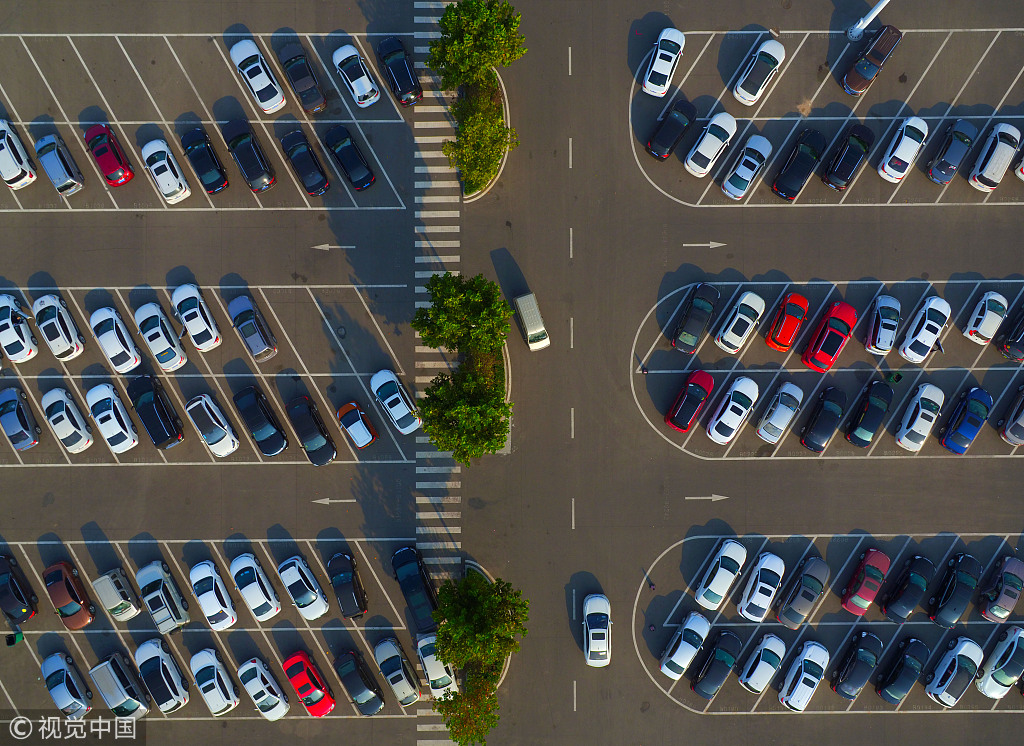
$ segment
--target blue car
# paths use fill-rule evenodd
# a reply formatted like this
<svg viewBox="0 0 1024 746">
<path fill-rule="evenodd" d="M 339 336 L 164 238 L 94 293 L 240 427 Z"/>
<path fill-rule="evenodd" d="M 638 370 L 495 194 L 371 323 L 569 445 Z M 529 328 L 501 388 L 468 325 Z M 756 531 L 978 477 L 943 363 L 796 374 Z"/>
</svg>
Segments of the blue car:
<svg viewBox="0 0 1024 746">
<path fill-rule="evenodd" d="M 987 419 L 994 404 L 993 399 L 985 390 L 979 387 L 973 387 L 969 391 L 962 393 L 958 405 L 950 419 L 941 441 L 941 445 L 955 454 L 963 455 L 977 436 Z"/>
</svg>

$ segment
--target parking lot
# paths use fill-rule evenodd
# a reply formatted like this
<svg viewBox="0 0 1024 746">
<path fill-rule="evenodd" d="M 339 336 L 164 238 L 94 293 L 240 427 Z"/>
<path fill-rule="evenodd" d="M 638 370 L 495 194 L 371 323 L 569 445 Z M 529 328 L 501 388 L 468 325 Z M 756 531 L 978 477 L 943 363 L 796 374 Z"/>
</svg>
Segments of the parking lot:
<svg viewBox="0 0 1024 746">
<path fill-rule="evenodd" d="M 667 197 L 681 204 L 704 207 L 765 206 L 784 207 L 788 204 L 771 193 L 770 185 L 791 151 L 794 140 L 806 126 L 820 130 L 829 144 L 818 174 L 827 166 L 837 140 L 850 122 L 861 122 L 877 136 L 865 167 L 845 192 L 835 192 L 813 175 L 795 206 L 1024 205 L 1024 184 L 1008 173 L 997 190 L 986 195 L 972 188 L 965 179 L 991 124 L 1000 120 L 1021 128 L 1024 118 L 1024 28 L 974 30 L 940 29 L 904 30 L 904 38 L 873 85 L 860 98 L 847 95 L 838 83 L 870 40 L 870 33 L 859 43 L 849 43 L 843 31 L 782 31 L 777 37 L 787 51 L 782 68 L 758 103 L 748 108 L 735 100 L 730 91 L 750 49 L 772 36 L 766 28 L 753 26 L 727 32 L 686 30 L 686 47 L 672 86 L 663 100 L 642 93 L 638 81 L 645 68 L 641 65 L 629 93 L 630 138 L 635 162 L 649 183 Z M 901 120 L 914 114 L 927 122 L 930 132 L 916 163 L 900 184 L 890 184 L 873 173 Z M 925 176 L 928 163 L 941 145 L 944 131 L 957 118 L 966 118 L 979 128 L 979 138 L 965 167 L 946 188 L 933 183 Z M 707 179 L 694 179 L 681 166 L 707 120 L 722 109 L 736 117 L 739 126 L 730 146 Z M 664 164 L 643 151 L 657 120 L 677 95 L 693 101 L 701 118 Z M 740 156 L 745 139 L 752 134 L 762 134 L 773 144 L 773 152 L 760 180 L 739 203 L 727 198 L 718 187 Z"/>
<path fill-rule="evenodd" d="M 893 560 L 887 582 L 894 581 L 905 560 L 919 554 L 931 560 L 938 569 L 928 592 L 935 593 L 948 560 L 960 551 L 969 553 L 983 564 L 982 586 L 997 560 L 1022 547 L 1022 535 L 954 534 L 855 534 L 798 536 L 749 534 L 738 538 L 747 550 L 747 563 L 724 606 L 716 613 L 700 609 L 692 595 L 723 536 L 694 533 L 666 548 L 646 571 L 659 590 L 652 592 L 645 582 L 636 592 L 631 623 L 633 645 L 646 673 L 666 697 L 687 710 L 706 714 L 777 714 L 794 715 L 778 702 L 778 690 L 794 653 L 804 641 L 814 640 L 824 645 L 830 653 L 830 665 L 806 713 L 877 713 L 940 712 L 942 708 L 927 697 L 922 686 L 915 686 L 901 707 L 890 706 L 874 694 L 872 683 L 851 703 L 828 690 L 829 680 L 855 631 L 867 629 L 879 637 L 885 646 L 878 670 L 886 670 L 899 641 L 911 636 L 922 640 L 932 653 L 924 672 L 932 671 L 950 640 L 964 634 L 979 643 L 987 656 L 1001 627 L 983 619 L 972 604 L 954 630 L 945 630 L 932 623 L 920 607 L 903 626 L 887 621 L 875 603 L 859 621 L 840 607 L 840 597 L 863 552 L 870 547 L 881 549 Z M 784 583 L 788 583 L 789 571 L 809 556 L 820 555 L 831 569 L 829 589 L 804 625 L 795 632 L 776 622 L 773 611 L 761 625 L 738 616 L 735 606 L 759 552 L 776 553 L 787 565 Z M 718 629 L 728 629 L 744 641 L 738 661 L 742 662 L 764 633 L 770 632 L 784 639 L 788 652 L 777 677 L 761 696 L 756 696 L 741 688 L 732 674 L 717 697 L 708 703 L 688 690 L 688 682 L 701 668 Z M 712 624 L 711 636 L 683 678 L 674 683 L 658 670 L 658 660 L 675 627 L 692 610 L 701 610 Z M 1001 700 L 992 701 L 971 686 L 954 711 L 962 713 L 1024 712 L 1024 701 L 1014 690 Z"/>
<path fill-rule="evenodd" d="M 634 342 L 631 377 L 635 400 L 646 422 L 665 440 L 688 454 L 705 459 L 991 458 L 1004 458 L 1024 454 L 1000 439 L 996 426 L 1024 383 L 1024 372 L 1019 365 L 1002 357 L 993 345 L 977 346 L 960 334 L 981 294 L 992 289 L 1004 294 L 1013 315 L 1024 292 L 1024 281 L 957 277 L 943 282 L 915 279 L 893 282 L 876 280 L 794 283 L 783 281 L 720 282 L 708 278 L 722 294 L 706 336 L 692 357 L 672 349 L 670 339 L 684 304 L 696 282 L 663 296 L 641 323 Z M 960 393 L 973 386 L 982 386 L 996 401 L 988 423 L 965 456 L 956 456 L 941 447 L 936 437 L 929 438 L 921 452 L 911 454 L 898 447 L 894 437 L 906 405 L 918 385 L 928 382 L 939 386 L 947 397 L 933 435 L 937 435 L 952 413 Z M 945 352 L 933 351 L 922 367 L 905 361 L 894 349 L 882 359 L 867 352 L 862 344 L 874 298 L 883 292 L 899 299 L 902 307 L 897 343 L 902 342 L 908 323 L 924 298 L 935 293 L 948 301 L 954 313 L 940 340 Z M 804 367 L 799 357 L 824 309 L 842 299 L 858 310 L 858 324 L 833 368 L 825 375 Z M 856 448 L 841 436 L 867 385 L 895 371 L 902 376 L 882 430 L 868 449 Z M 728 446 L 717 446 L 706 437 L 705 427 L 728 383 L 740 374 L 754 379 L 760 394 L 746 426 Z M 821 455 L 812 453 L 799 444 L 799 429 L 808 422 L 820 391 L 833 385 L 845 391 L 848 402 L 838 435 Z M 735 299 L 744 291 L 752 291 L 764 298 L 767 307 L 756 332 L 736 356 L 726 355 L 713 339 Z M 688 373 L 699 368 L 710 372 L 716 385 L 700 416 L 700 426 L 685 434 L 672 431 L 663 421 Z M 759 439 L 755 429 L 779 385 L 790 380 L 804 391 L 804 401 L 796 420 L 777 445 L 771 445 Z M 764 342 L 780 299 L 788 292 L 799 292 L 809 299 L 810 311 L 789 353 L 774 352 Z"/>
</svg>

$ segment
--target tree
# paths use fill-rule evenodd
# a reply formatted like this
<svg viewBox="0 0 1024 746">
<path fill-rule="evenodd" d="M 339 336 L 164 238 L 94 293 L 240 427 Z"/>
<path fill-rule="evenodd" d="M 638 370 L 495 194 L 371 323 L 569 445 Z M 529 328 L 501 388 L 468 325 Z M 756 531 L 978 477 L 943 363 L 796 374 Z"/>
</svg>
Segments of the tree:
<svg viewBox="0 0 1024 746">
<path fill-rule="evenodd" d="M 500 676 L 501 667 L 484 667 L 479 664 L 473 664 L 463 670 L 464 677 L 462 687 L 458 693 L 435 701 L 433 707 L 444 719 L 450 737 L 463 746 L 476 743 L 486 744 L 486 734 L 497 725 L 499 719 L 496 686 Z"/>
<path fill-rule="evenodd" d="M 466 193 L 471 194 L 485 187 L 498 174 L 504 154 L 519 144 L 515 130 L 505 124 L 500 88 L 492 71 L 488 71 L 488 75 L 479 82 L 466 87 L 465 94 L 452 104 L 451 111 L 457 123 L 456 140 L 443 143 L 442 151 L 448 159 L 450 166 L 458 171 Z"/>
<path fill-rule="evenodd" d="M 507 66 L 524 55 L 527 50 L 522 45 L 526 39 L 518 33 L 521 16 L 507 0 L 462 0 L 447 6 L 439 22 L 442 36 L 431 43 L 427 64 L 440 75 L 443 90 L 453 90 L 481 79 L 493 66 Z"/>
<path fill-rule="evenodd" d="M 439 450 L 452 452 L 452 458 L 468 467 L 470 459 L 499 451 L 505 445 L 509 433 L 512 404 L 505 400 L 503 367 L 496 370 L 493 365 L 487 366 L 490 370 L 479 371 L 473 367 L 479 360 L 473 359 L 463 363 L 452 376 L 441 374 L 434 379 L 418 405 L 424 431 Z"/>
<path fill-rule="evenodd" d="M 512 309 L 502 297 L 498 285 L 480 275 L 470 278 L 447 273 L 441 275 L 433 275 L 425 285 L 431 296 L 431 307 L 418 309 L 410 326 L 419 332 L 425 345 L 463 351 L 468 354 L 475 352 L 492 352 L 501 348 L 509 331 Z"/>
<path fill-rule="evenodd" d="M 527 635 L 529 601 L 522 598 L 521 592 L 505 581 L 497 579 L 492 583 L 478 572 L 470 572 L 458 582 L 447 580 L 438 593 L 438 608 L 433 615 L 438 624 L 437 653 L 441 660 L 462 669 L 470 669 L 473 665 L 500 668 L 508 657 L 519 649 L 519 637 Z"/>
</svg>

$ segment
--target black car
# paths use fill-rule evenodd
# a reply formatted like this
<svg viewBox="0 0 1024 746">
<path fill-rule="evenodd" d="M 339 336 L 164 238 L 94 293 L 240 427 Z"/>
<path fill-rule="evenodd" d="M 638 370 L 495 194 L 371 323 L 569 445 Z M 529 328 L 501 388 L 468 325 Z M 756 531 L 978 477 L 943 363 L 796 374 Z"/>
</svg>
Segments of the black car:
<svg viewBox="0 0 1024 746">
<path fill-rule="evenodd" d="M 225 171 L 213 147 L 209 137 L 203 128 L 198 127 L 181 135 L 181 145 L 200 183 L 208 194 L 218 193 L 228 186 L 228 179 Z"/>
<path fill-rule="evenodd" d="M 978 135 L 978 129 L 969 121 L 962 119 L 958 119 L 947 128 L 944 141 L 929 164 L 927 175 L 934 182 L 941 185 L 946 185 L 951 181 L 973 146 Z"/>
<path fill-rule="evenodd" d="M 278 51 L 278 56 L 287 78 L 304 111 L 308 113 L 314 113 L 322 111 L 326 108 L 326 99 L 322 90 L 319 85 L 312 67 L 308 62 L 304 48 L 299 43 L 288 43 Z"/>
<path fill-rule="evenodd" d="M 327 563 L 327 572 L 344 618 L 354 618 L 363 616 L 368 610 L 366 594 L 359 577 L 356 561 L 351 555 L 339 552 L 333 555 Z"/>
<path fill-rule="evenodd" d="M 169 399 L 159 379 L 149 375 L 145 375 L 134 378 L 127 388 L 127 393 L 133 407 L 143 424 L 152 441 L 157 448 L 165 450 L 174 447 L 183 440 L 182 422 Z"/>
<path fill-rule="evenodd" d="M 876 692 L 884 701 L 897 706 L 904 700 L 921 676 L 925 665 L 930 656 L 930 649 L 918 638 L 907 638 L 898 642 L 898 653 L 886 671 L 879 676 L 876 686 Z"/>
<path fill-rule="evenodd" d="M 0 608 L 11 623 L 16 624 L 22 624 L 36 614 L 38 599 L 28 582 L 24 573 L 14 557 L 0 554 Z"/>
<path fill-rule="evenodd" d="M 772 186 L 772 191 L 781 198 L 791 201 L 797 197 L 818 164 L 827 145 L 826 139 L 819 131 L 812 129 L 805 129 L 799 136 L 785 164 L 776 176 Z"/>
<path fill-rule="evenodd" d="M 233 120 L 225 124 L 222 131 L 229 150 L 238 168 L 252 191 L 256 193 L 262 192 L 270 188 L 277 182 L 272 168 L 248 123 L 242 120 Z"/>
<path fill-rule="evenodd" d="M 323 194 L 329 189 L 330 185 L 317 157 L 304 133 L 300 128 L 287 133 L 280 138 L 281 145 L 292 168 L 306 192 L 311 196 L 318 196 Z"/>
<path fill-rule="evenodd" d="M 847 396 L 845 392 L 835 387 L 829 387 L 822 392 L 808 422 L 801 430 L 802 435 L 801 444 L 813 452 L 818 453 L 824 451 L 835 432 L 843 416 L 847 403 Z"/>
<path fill-rule="evenodd" d="M 313 401 L 307 396 L 301 395 L 288 402 L 286 406 L 286 412 L 295 430 L 304 451 L 311 463 L 316 466 L 323 466 L 332 462 L 337 454 L 335 445 L 324 424 Z"/>
<path fill-rule="evenodd" d="M 874 381 L 865 391 L 856 412 L 847 427 L 846 440 L 852 444 L 864 448 L 868 447 L 871 443 L 881 425 L 891 403 L 894 395 L 893 389 L 882 381 Z"/>
<path fill-rule="evenodd" d="M 419 553 L 413 546 L 399 548 L 393 555 L 392 564 L 395 578 L 398 582 L 414 619 L 416 630 L 421 634 L 428 634 L 437 631 L 437 625 L 431 613 L 438 608 L 435 588 Z"/>
<path fill-rule="evenodd" d="M 1017 363 L 1024 362 L 1024 306 L 1022 306 L 1011 324 L 1004 326 L 1009 331 L 1001 333 L 994 341 L 1001 355 Z"/>
<path fill-rule="evenodd" d="M 889 620 L 898 624 L 903 624 L 915 610 L 925 593 L 928 585 L 934 577 L 935 569 L 931 561 L 919 554 L 905 561 L 901 573 L 880 600 L 881 610 Z"/>
<path fill-rule="evenodd" d="M 849 700 L 855 700 L 869 681 L 883 651 L 883 644 L 877 636 L 862 630 L 855 634 L 848 647 L 847 652 L 835 671 L 831 686 L 834 691 L 842 697 Z"/>
<path fill-rule="evenodd" d="M 703 698 L 709 700 L 713 699 L 723 686 L 734 666 L 742 648 L 742 642 L 736 635 L 728 631 L 720 631 L 715 644 L 697 677 L 691 683 L 691 690 Z"/>
<path fill-rule="evenodd" d="M 853 180 L 866 160 L 871 147 L 875 139 L 875 135 L 870 129 L 863 125 L 856 123 L 850 126 L 844 134 L 838 145 L 830 164 L 821 178 L 826 185 L 838 191 L 844 191 Z"/>
<path fill-rule="evenodd" d="M 341 652 L 333 662 L 333 666 L 346 692 L 361 714 L 368 716 L 376 714 L 384 708 L 383 692 L 359 654 L 351 650 Z"/>
<path fill-rule="evenodd" d="M 422 99 L 423 91 L 411 60 L 408 55 L 402 42 L 397 37 L 391 36 L 382 40 L 378 45 L 376 50 L 379 64 L 383 75 L 395 97 L 402 106 L 412 106 Z"/>
<path fill-rule="evenodd" d="M 375 177 L 347 128 L 342 125 L 337 125 L 326 132 L 324 139 L 324 144 L 346 176 L 352 186 L 357 191 L 362 191 L 374 183 Z"/>
<path fill-rule="evenodd" d="M 667 159 L 696 120 L 697 116 L 696 108 L 689 101 L 682 99 L 677 99 L 671 108 L 660 121 L 657 127 L 647 143 L 646 148 L 651 155 L 660 159 Z"/>
<path fill-rule="evenodd" d="M 796 630 L 807 620 L 816 605 L 826 592 L 830 573 L 829 565 L 820 557 L 812 557 L 801 561 L 797 568 L 799 574 L 793 574 L 787 592 L 780 595 L 776 605 L 776 619 L 789 629 Z"/>
<path fill-rule="evenodd" d="M 931 597 L 928 602 L 929 618 L 943 628 L 950 629 L 956 625 L 969 604 L 978 585 L 983 569 L 981 563 L 969 554 L 959 553 L 947 562 L 947 567 L 937 595 Z"/>
<path fill-rule="evenodd" d="M 698 346 L 709 325 L 716 304 L 720 297 L 719 291 L 712 285 L 702 282 L 692 293 L 673 334 L 672 346 L 676 349 L 687 354 L 693 354 Z"/>
<path fill-rule="evenodd" d="M 235 406 L 250 435 L 263 455 L 269 457 L 275 456 L 285 450 L 288 445 L 287 438 L 262 391 L 255 384 L 241 390 L 233 396 Z"/>
</svg>

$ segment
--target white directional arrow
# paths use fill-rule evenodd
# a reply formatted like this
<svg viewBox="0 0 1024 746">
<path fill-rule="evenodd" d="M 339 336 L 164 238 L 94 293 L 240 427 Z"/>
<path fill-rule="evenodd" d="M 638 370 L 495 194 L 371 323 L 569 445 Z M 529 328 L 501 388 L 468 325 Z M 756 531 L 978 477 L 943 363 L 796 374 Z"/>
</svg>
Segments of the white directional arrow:
<svg viewBox="0 0 1024 746">
<path fill-rule="evenodd" d="M 708 241 L 710 242 L 698 243 L 683 243 L 682 246 L 685 247 L 691 247 L 706 248 L 713 249 L 725 246 L 728 244 L 714 241 Z"/>
<path fill-rule="evenodd" d="M 345 499 L 323 498 L 311 500 L 314 504 L 328 505 L 334 503 L 354 503 L 357 501 L 354 499 Z"/>
<path fill-rule="evenodd" d="M 356 247 L 353 245 L 349 246 L 328 244 L 321 244 L 310 247 L 317 250 L 325 251 L 329 251 L 331 249 L 353 249 Z"/>
<path fill-rule="evenodd" d="M 708 500 L 714 502 L 722 500 L 729 499 L 728 496 L 724 496 L 715 494 L 708 496 L 688 496 L 684 498 L 687 500 Z"/>
</svg>

